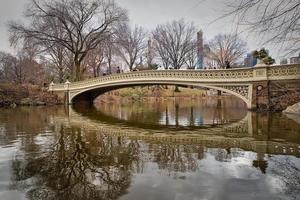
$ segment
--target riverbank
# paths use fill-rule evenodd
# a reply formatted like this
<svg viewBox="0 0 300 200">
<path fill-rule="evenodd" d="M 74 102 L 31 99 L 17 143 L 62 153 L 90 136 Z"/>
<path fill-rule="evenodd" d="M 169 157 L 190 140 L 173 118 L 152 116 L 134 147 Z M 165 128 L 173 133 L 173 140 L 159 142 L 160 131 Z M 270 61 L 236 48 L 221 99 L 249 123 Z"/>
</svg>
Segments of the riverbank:
<svg viewBox="0 0 300 200">
<path fill-rule="evenodd" d="M 58 97 L 58 96 L 47 91 L 47 89 L 45 88 L 34 85 L 22 85 L 4 84 L 0 84 L 0 106 L 2 107 L 6 107 L 25 106 L 29 106 L 50 105 L 58 105 L 63 103 Z"/>
<path fill-rule="evenodd" d="M 175 92 L 175 87 L 173 86 L 164 87 L 158 86 L 149 86 L 144 87 L 138 87 L 126 88 L 113 91 L 105 93 L 105 94 L 100 96 L 96 99 L 96 103 L 120 102 L 121 101 L 126 102 L 130 102 L 150 100 L 156 100 L 154 99 L 162 100 L 166 100 L 170 98 L 187 99 L 196 99 L 208 97 L 217 97 L 217 93 L 213 94 L 212 92 L 207 90 L 197 89 L 186 88 L 180 87 L 178 92 Z"/>
</svg>

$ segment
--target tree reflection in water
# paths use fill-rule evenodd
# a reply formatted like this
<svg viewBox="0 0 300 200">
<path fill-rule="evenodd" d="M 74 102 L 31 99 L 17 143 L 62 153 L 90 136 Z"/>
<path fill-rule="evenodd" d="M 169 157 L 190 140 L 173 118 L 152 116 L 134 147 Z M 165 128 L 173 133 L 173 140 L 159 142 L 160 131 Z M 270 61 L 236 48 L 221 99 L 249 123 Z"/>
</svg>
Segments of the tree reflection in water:
<svg viewBox="0 0 300 200">
<path fill-rule="evenodd" d="M 198 169 L 198 165 L 197 160 L 202 159 L 203 153 L 203 147 L 198 145 L 188 145 L 172 144 L 168 143 L 164 144 L 160 144 L 153 144 L 150 148 L 150 152 L 153 153 L 154 157 L 154 162 L 157 163 L 159 169 L 161 169 L 166 170 L 169 174 L 172 172 L 182 172 L 195 171 Z"/>
<path fill-rule="evenodd" d="M 23 189 L 27 191 L 27 195 L 29 199 L 101 199 L 116 199 L 120 196 L 126 193 L 131 181 L 131 171 L 139 161 L 138 150 L 139 145 L 137 141 L 126 141 L 122 138 L 114 138 L 103 135 L 95 134 L 85 134 L 83 129 L 73 127 L 67 128 L 62 126 L 56 143 L 46 148 L 43 153 L 35 154 L 31 154 L 23 160 L 15 159 L 12 164 L 13 178 L 13 188 Z"/>
</svg>

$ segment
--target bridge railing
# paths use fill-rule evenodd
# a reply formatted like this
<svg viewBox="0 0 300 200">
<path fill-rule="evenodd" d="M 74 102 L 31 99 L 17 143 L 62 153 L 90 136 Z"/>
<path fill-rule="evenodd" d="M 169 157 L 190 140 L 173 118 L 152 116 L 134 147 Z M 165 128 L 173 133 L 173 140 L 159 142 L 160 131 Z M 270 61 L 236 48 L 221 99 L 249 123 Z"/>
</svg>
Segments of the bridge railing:
<svg viewBox="0 0 300 200">
<path fill-rule="evenodd" d="M 284 65 L 262 66 L 258 66 L 250 68 L 223 69 L 207 70 L 155 70 L 119 73 L 95 78 L 77 82 L 65 84 L 54 84 L 50 85 L 49 90 L 54 91 L 59 91 L 76 89 L 102 83 L 123 80 L 156 79 L 176 79 L 193 80 L 197 80 L 205 82 L 242 82 L 264 80 L 281 77 L 285 78 L 289 77 L 294 78 L 300 78 L 300 64 L 296 65 Z"/>
</svg>

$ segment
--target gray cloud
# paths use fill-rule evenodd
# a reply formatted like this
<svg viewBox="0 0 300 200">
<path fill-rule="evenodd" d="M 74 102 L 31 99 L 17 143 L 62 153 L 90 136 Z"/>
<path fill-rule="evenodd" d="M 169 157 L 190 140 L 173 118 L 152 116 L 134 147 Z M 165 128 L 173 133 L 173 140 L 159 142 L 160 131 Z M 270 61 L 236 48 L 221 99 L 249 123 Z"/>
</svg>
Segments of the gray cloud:
<svg viewBox="0 0 300 200">
<path fill-rule="evenodd" d="M 10 46 L 8 41 L 9 37 L 7 30 L 7 25 L 8 21 L 15 20 L 22 20 L 23 13 L 27 2 L 27 0 L 0 0 L 0 51 L 8 51 L 13 52 L 13 50 Z"/>
<path fill-rule="evenodd" d="M 232 23 L 232 19 L 223 19 L 213 23 L 209 23 L 221 16 L 224 9 L 224 0 L 116 0 L 120 5 L 128 10 L 131 22 L 131 24 L 135 24 L 140 25 L 149 30 L 153 29 L 158 24 L 177 19 L 183 18 L 194 23 L 199 30 L 202 29 L 204 32 L 204 36 L 206 41 L 212 38 L 219 33 L 230 33 L 234 32 L 236 27 Z M 22 15 L 28 0 L 0 0 L 0 51 L 8 51 L 13 52 L 13 48 L 9 47 L 7 27 L 6 25 L 8 20 L 21 20 L 23 19 Z M 247 39 L 249 49 L 255 49 L 260 47 L 261 42 L 256 39 L 250 34 L 243 34 L 242 38 Z"/>
</svg>

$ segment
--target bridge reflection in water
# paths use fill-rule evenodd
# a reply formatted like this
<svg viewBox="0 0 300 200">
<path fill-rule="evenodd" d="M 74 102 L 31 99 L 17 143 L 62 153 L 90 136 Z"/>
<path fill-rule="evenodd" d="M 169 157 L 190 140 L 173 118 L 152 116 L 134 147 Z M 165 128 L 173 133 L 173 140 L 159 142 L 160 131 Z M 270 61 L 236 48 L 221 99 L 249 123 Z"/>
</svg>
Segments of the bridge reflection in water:
<svg viewBox="0 0 300 200">
<path fill-rule="evenodd" d="M 200 144 L 206 147 L 215 148 L 213 147 L 224 148 L 239 148 L 264 154 L 288 154 L 300 157 L 300 125 L 288 119 L 282 114 L 259 113 L 251 112 L 246 112 L 246 116 L 237 122 L 221 125 L 213 126 L 205 125 L 202 127 L 191 129 L 180 128 L 175 130 L 169 129 L 164 129 L 160 126 L 155 127 L 151 126 L 147 127 L 143 126 L 142 128 L 135 124 L 124 125 L 119 123 L 113 124 L 111 120 L 106 121 L 104 116 L 100 113 L 94 113 L 85 107 L 83 109 L 68 107 L 68 122 L 63 119 L 55 119 L 75 125 L 79 126 L 85 129 L 93 129 L 93 130 L 121 137 L 126 137 L 133 139 L 161 142 L 173 142 L 185 144 Z M 288 123 L 292 124 L 291 127 L 295 127 L 295 129 L 292 128 L 288 131 L 284 128 L 289 127 Z M 281 123 L 286 124 L 283 127 L 278 125 L 277 123 Z M 282 143 L 282 141 L 287 141 L 287 143 Z"/>
<path fill-rule="evenodd" d="M 258 199 L 272 199 L 279 196 L 290 199 L 299 197 L 300 169 L 300 125 L 280 114 L 261 114 L 248 112 L 245 118 L 238 122 L 217 126 L 210 126 L 205 128 L 157 130 L 153 128 L 141 128 L 137 126 L 120 125 L 120 123 L 110 123 L 102 118 L 93 117 L 88 110 L 69 107 L 55 107 L 51 108 L 18 108 L 14 111 L 0 110 L 0 143 L 7 153 L 13 149 L 19 149 L 9 165 L 0 172 L 1 176 L 5 173 L 12 174 L 8 180 L 10 189 L 25 194 L 28 199 L 140 199 L 146 196 L 157 199 L 189 199 L 200 198 L 217 199 L 246 197 L 254 193 Z M 7 179 L 1 178 L 4 184 Z"/>
</svg>

